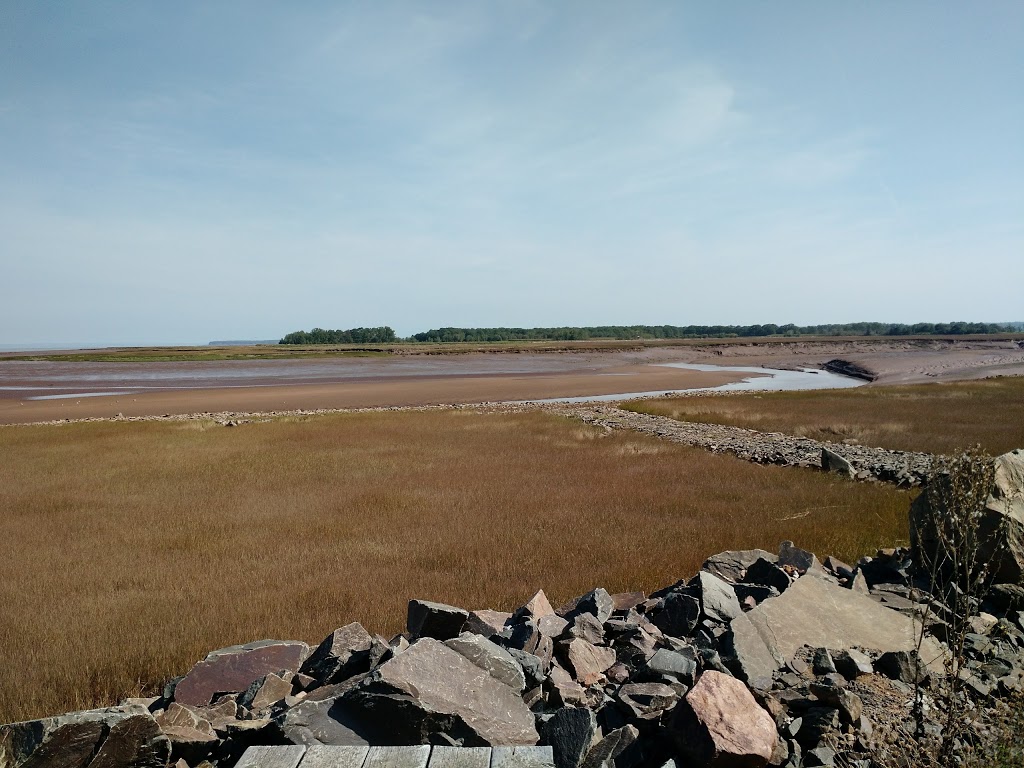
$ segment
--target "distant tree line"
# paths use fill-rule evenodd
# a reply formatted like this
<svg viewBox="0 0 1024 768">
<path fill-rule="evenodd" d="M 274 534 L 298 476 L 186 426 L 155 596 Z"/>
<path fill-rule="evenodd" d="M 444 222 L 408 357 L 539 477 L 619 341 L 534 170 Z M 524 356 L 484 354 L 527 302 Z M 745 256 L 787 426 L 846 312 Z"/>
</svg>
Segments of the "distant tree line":
<svg viewBox="0 0 1024 768">
<path fill-rule="evenodd" d="M 443 342 L 564 341 L 598 339 L 613 339 L 618 340 L 822 336 L 885 336 L 985 334 L 1009 332 L 1012 324 L 979 323 L 965 322 L 901 324 L 895 323 L 860 322 L 856 323 L 801 326 L 790 324 L 651 326 L 646 325 L 532 328 L 467 328 L 445 327 L 415 334 L 407 339 L 398 339 L 391 327 L 357 328 L 345 330 L 327 330 L 318 328 L 290 333 L 280 340 L 279 344 L 368 344 L 400 341 L 417 342 Z"/>
<path fill-rule="evenodd" d="M 299 345 L 322 344 L 360 344 L 393 342 L 397 340 L 394 330 L 386 326 L 381 327 L 367 328 L 362 327 L 344 330 L 330 330 L 319 328 L 315 328 L 310 331 L 298 331 L 285 335 L 278 344 L 295 344 Z"/>
<path fill-rule="evenodd" d="M 728 338 L 743 337 L 800 336 L 883 336 L 984 334 L 1006 332 L 1007 328 L 1001 324 L 960 322 L 904 324 L 861 322 L 844 324 L 830 324 L 807 326 L 764 324 L 737 326 L 716 325 L 660 326 L 637 325 L 633 326 L 564 327 L 546 328 L 462 328 L 446 327 L 415 334 L 408 340 L 420 342 L 491 342 L 529 340 L 648 339 Z"/>
</svg>

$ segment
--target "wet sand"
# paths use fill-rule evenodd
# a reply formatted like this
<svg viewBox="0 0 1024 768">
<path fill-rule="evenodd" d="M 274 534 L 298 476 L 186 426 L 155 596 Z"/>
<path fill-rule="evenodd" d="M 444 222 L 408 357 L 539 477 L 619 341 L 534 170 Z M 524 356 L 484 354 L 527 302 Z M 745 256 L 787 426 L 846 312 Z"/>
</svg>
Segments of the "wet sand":
<svg viewBox="0 0 1024 768">
<path fill-rule="evenodd" d="M 47 400 L 0 398 L 0 424 L 24 423 L 64 419 L 99 418 L 211 412 L 242 411 L 250 412 L 328 408 L 351 408 L 494 402 L 633 393 L 650 391 L 712 387 L 740 380 L 751 375 L 691 371 L 648 365 L 608 367 L 604 369 L 546 373 L 394 376 L 389 378 L 367 377 L 346 381 L 149 391 L 128 394 Z"/>
</svg>

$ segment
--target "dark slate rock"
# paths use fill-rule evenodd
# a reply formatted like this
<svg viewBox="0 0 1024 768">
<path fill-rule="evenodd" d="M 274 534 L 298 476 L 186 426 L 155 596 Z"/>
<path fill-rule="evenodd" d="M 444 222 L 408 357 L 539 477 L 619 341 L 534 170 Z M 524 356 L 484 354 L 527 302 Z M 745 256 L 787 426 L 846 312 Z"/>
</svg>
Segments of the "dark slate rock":
<svg viewBox="0 0 1024 768">
<path fill-rule="evenodd" d="M 827 648 L 817 648 L 813 650 L 812 661 L 812 668 L 815 675 L 824 675 L 834 673 L 837 671 L 831 654 Z"/>
<path fill-rule="evenodd" d="M 469 617 L 468 612 L 460 608 L 444 604 L 421 600 L 410 600 L 408 607 L 407 628 L 412 638 L 427 637 L 439 640 L 446 640 L 458 636 L 462 631 Z"/>
<path fill-rule="evenodd" d="M 832 652 L 832 656 L 836 670 L 846 678 L 852 680 L 861 675 L 873 673 L 873 668 L 870 658 L 865 654 L 854 649 L 844 649 Z"/>
<path fill-rule="evenodd" d="M 354 622 L 338 629 L 325 638 L 301 666 L 300 672 L 326 684 L 350 677 L 357 672 L 365 672 L 370 670 L 370 651 L 373 645 L 373 637 L 358 623 Z"/>
<path fill-rule="evenodd" d="M 589 750 L 582 764 L 582 768 L 629 768 L 635 764 L 634 760 L 635 750 L 630 749 L 636 742 L 639 736 L 639 732 L 633 725 L 626 725 L 609 733 Z"/>
<path fill-rule="evenodd" d="M 657 720 L 663 711 L 667 710 L 674 706 L 679 697 L 679 693 L 669 685 L 655 682 L 646 683 L 632 683 L 621 686 L 616 693 L 616 697 L 627 710 L 633 719 L 652 720 Z"/>
<path fill-rule="evenodd" d="M 803 713 L 799 730 L 794 736 L 805 750 L 816 747 L 823 737 L 838 731 L 840 724 L 838 710 L 831 707 L 811 707 Z"/>
<path fill-rule="evenodd" d="M 737 598 L 741 603 L 748 598 L 752 598 L 755 605 L 760 603 L 767 599 L 778 597 L 781 593 L 777 588 L 760 584 L 756 584 L 738 583 L 733 586 Z"/>
<path fill-rule="evenodd" d="M 530 653 L 518 649 L 508 648 L 507 651 L 523 670 L 528 688 L 532 689 L 542 684 L 550 667 L 550 660 L 546 663 L 538 657 Z"/>
<path fill-rule="evenodd" d="M 597 718 L 592 710 L 585 708 L 563 708 L 554 713 L 541 727 L 542 743 L 552 746 L 555 768 L 579 768 L 598 735 Z"/>
<path fill-rule="evenodd" d="M 791 585 L 791 580 L 788 574 L 780 567 L 771 561 L 762 558 L 754 562 L 747 571 L 744 581 L 750 584 L 757 584 L 773 588 L 780 593 L 785 591 Z"/>
<path fill-rule="evenodd" d="M 572 623 L 567 623 L 563 635 L 567 638 L 579 638 L 596 645 L 604 643 L 605 637 L 604 625 L 593 614 L 584 613 L 574 616 Z"/>
<path fill-rule="evenodd" d="M 672 593 L 664 597 L 661 609 L 651 615 L 651 622 L 667 635 L 680 638 L 689 636 L 696 627 L 700 617 L 701 607 L 697 598 L 686 594 Z"/>
<path fill-rule="evenodd" d="M 878 672 L 891 679 L 910 684 L 927 679 L 927 671 L 915 651 L 888 651 L 882 655 L 874 662 L 874 669 Z"/>
<path fill-rule="evenodd" d="M 162 732 L 150 713 L 141 714 L 133 714 L 115 723 L 110 729 L 98 751 L 89 764 L 89 768 L 164 768 L 170 759 L 171 747 L 169 739 Z"/>
<path fill-rule="evenodd" d="M 782 542 L 779 549 L 778 562 L 780 566 L 786 565 L 790 566 L 802 574 L 815 569 L 821 570 L 821 566 L 814 554 L 808 551 L 795 546 L 793 542 L 788 540 Z"/>
</svg>

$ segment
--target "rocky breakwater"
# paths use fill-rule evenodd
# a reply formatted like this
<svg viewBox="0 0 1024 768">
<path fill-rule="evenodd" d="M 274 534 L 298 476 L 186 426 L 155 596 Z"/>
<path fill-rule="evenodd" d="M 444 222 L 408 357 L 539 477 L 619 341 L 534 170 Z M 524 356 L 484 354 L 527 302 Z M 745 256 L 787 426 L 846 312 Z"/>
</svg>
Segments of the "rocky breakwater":
<svg viewBox="0 0 1024 768">
<path fill-rule="evenodd" d="M 883 481 L 906 487 L 920 486 L 928 477 L 933 463 L 932 454 L 883 449 L 855 444 L 825 442 L 779 433 L 770 433 L 724 425 L 678 421 L 670 418 L 628 411 L 612 406 L 559 404 L 547 409 L 607 429 L 628 429 L 666 440 L 702 448 L 715 452 L 727 452 L 754 463 L 820 468 L 841 473 L 853 479 Z"/>
<path fill-rule="evenodd" d="M 312 649 L 302 642 L 266 640 L 214 651 L 153 698 L 127 700 L 119 706 L 0 726 L 0 768 L 231 767 L 253 745 L 347 745 L 552 746 L 556 768 L 677 768 L 717 766 L 842 766 L 863 768 L 914 759 L 915 735 L 939 736 L 951 705 L 970 713 L 970 726 L 953 746 L 963 751 L 985 745 L 999 721 L 1001 701 L 1019 699 L 1024 688 L 1024 589 L 1018 581 L 995 584 L 960 617 L 928 590 L 907 549 L 886 549 L 851 566 L 831 557 L 821 560 L 786 540 L 777 551 L 727 551 L 708 558 L 697 574 L 648 594 L 593 590 L 556 609 L 541 590 L 514 611 L 470 610 L 420 599 L 409 602 L 406 632 L 386 640 L 355 623 L 340 627 Z M 1001 457 L 988 513 L 1024 523 L 1024 451 Z M 1002 526 L 1007 574 L 1024 561 L 1020 527 Z M 953 652 L 964 659 L 953 687 L 944 684 Z M 957 619 L 969 621 L 967 633 L 953 637 Z"/>
</svg>

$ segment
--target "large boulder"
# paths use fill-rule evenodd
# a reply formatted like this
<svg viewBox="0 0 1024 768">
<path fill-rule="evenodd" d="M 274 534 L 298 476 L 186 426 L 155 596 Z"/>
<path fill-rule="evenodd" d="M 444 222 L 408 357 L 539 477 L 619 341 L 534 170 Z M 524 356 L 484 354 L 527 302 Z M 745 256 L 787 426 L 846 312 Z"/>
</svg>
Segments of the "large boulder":
<svg viewBox="0 0 1024 768">
<path fill-rule="evenodd" d="M 54 717 L 0 726 L 0 766 L 7 768 L 41 768 L 51 766 L 66 768 L 163 768 L 170 759 L 170 742 L 149 712 L 141 706 L 128 706 L 76 712 Z"/>
<path fill-rule="evenodd" d="M 428 637 L 443 641 L 458 636 L 463 630 L 469 618 L 469 612 L 463 609 L 445 604 L 415 599 L 410 601 L 408 605 L 407 626 L 408 631 L 412 637 Z"/>
<path fill-rule="evenodd" d="M 701 570 L 711 573 L 727 581 L 735 583 L 743 581 L 748 568 L 761 558 L 773 562 L 777 559 L 774 554 L 760 549 L 749 550 L 727 551 L 719 553 L 707 559 L 703 564 Z"/>
<path fill-rule="evenodd" d="M 730 662 L 738 675 L 749 680 L 771 676 L 775 670 L 792 659 L 803 646 L 834 649 L 854 647 L 881 652 L 915 649 L 918 628 L 912 618 L 887 608 L 866 595 L 845 589 L 813 574 L 798 579 L 779 597 L 766 600 L 730 622 L 731 636 Z M 925 637 L 921 649 L 922 660 L 928 665 L 941 665 L 943 650 L 931 637 Z"/>
<path fill-rule="evenodd" d="M 991 562 L 995 564 L 993 576 L 995 581 L 1006 583 L 1024 583 L 1024 449 L 1017 449 L 994 459 L 994 476 L 991 487 L 980 511 L 980 562 Z M 933 557 L 942 551 L 933 522 L 938 516 L 946 514 L 948 499 L 961 495 L 960 487 L 967 478 L 952 478 L 948 475 L 939 475 L 929 481 L 929 485 L 912 504 L 910 513 L 911 535 L 915 548 L 922 548 Z"/>
<path fill-rule="evenodd" d="M 445 645 L 454 650 L 499 681 L 509 686 L 519 694 L 526 688 L 526 680 L 523 668 L 507 650 L 478 634 L 464 632 L 458 637 L 445 641 Z"/>
<path fill-rule="evenodd" d="M 672 733 L 680 750 L 694 765 L 718 768 L 760 768 L 767 764 L 773 753 L 777 740 L 776 724 L 768 712 L 761 708 L 745 685 L 734 677 L 710 670 L 703 673 L 697 682 L 673 712 L 671 724 Z"/>
<path fill-rule="evenodd" d="M 180 703 L 195 706 L 207 706 L 215 694 L 223 692 L 241 692 L 246 690 L 252 683 L 268 674 L 285 670 L 297 672 L 310 651 L 305 643 L 293 641 L 264 640 L 213 651 L 202 661 L 198 662 L 174 688 L 174 700 Z"/>
<path fill-rule="evenodd" d="M 445 644 L 430 638 L 423 638 L 411 645 L 409 649 L 378 667 L 364 685 L 352 691 L 346 698 L 361 707 L 370 717 L 388 723 L 392 744 L 427 743 L 441 733 L 468 746 L 535 745 L 539 738 L 532 714 L 516 691 Z"/>
</svg>

